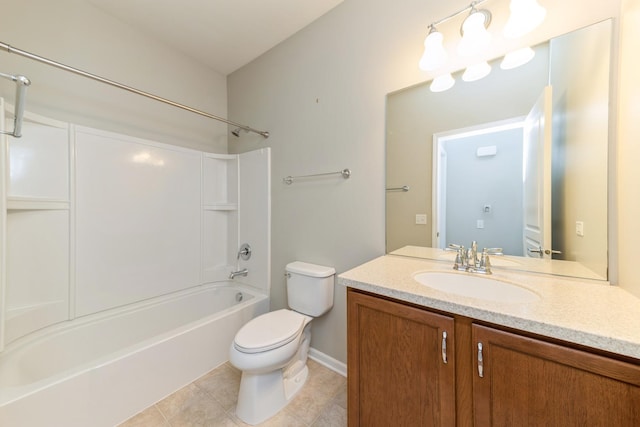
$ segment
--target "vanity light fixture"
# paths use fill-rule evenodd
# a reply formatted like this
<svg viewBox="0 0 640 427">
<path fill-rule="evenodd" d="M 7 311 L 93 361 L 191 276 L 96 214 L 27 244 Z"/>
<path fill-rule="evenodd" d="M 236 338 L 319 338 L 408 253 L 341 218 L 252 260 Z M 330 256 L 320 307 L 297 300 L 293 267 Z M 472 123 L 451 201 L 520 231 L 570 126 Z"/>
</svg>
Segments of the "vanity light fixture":
<svg viewBox="0 0 640 427">
<path fill-rule="evenodd" d="M 525 47 L 508 53 L 505 55 L 499 67 L 504 70 L 508 70 L 516 68 L 529 62 L 536 55 L 533 49 L 529 47 Z"/>
<path fill-rule="evenodd" d="M 460 30 L 462 37 L 458 45 L 458 53 L 462 56 L 471 56 L 482 52 L 488 47 L 491 41 L 491 35 L 487 30 L 491 20 L 491 14 L 488 10 L 484 9 L 479 10 L 472 4 L 470 13 L 463 22 Z"/>
<path fill-rule="evenodd" d="M 492 18 L 491 12 L 485 9 L 477 9 L 477 6 L 488 0 L 474 0 L 466 7 L 429 25 L 429 32 L 424 42 L 425 50 L 419 62 L 420 69 L 427 71 L 433 71 L 443 66 L 447 59 L 447 53 L 443 45 L 443 36 L 435 27 L 465 12 L 470 12 L 461 25 L 460 32 L 462 36 L 457 49 L 459 56 L 473 56 L 479 54 L 489 46 L 492 36 L 487 30 Z M 505 38 L 516 38 L 528 33 L 541 24 L 546 16 L 546 9 L 539 4 L 537 0 L 510 0 L 510 15 L 503 31 Z M 525 48 L 506 55 L 501 65 L 502 69 L 510 69 L 525 64 L 534 57 L 533 49 Z"/>
<path fill-rule="evenodd" d="M 447 90 L 454 86 L 455 80 L 449 72 L 448 74 L 444 74 L 434 78 L 430 86 L 430 90 L 433 92 L 442 92 Z"/>
<path fill-rule="evenodd" d="M 447 59 L 447 54 L 443 44 L 443 37 L 442 33 L 438 32 L 433 24 L 431 23 L 429 33 L 425 39 L 424 44 L 425 51 L 419 62 L 419 68 L 426 71 L 432 71 L 439 68 L 444 65 Z"/>
<path fill-rule="evenodd" d="M 538 4 L 536 0 L 511 0 L 510 5 L 510 15 L 503 31 L 504 36 L 508 38 L 518 38 L 528 33 L 541 24 L 545 17 L 546 13 L 546 9 Z"/>
<path fill-rule="evenodd" d="M 424 41 L 424 51 L 419 62 L 419 68 L 426 71 L 432 71 L 441 67 L 446 63 L 447 57 L 447 53 L 443 45 L 443 34 L 436 29 L 437 26 L 465 12 L 470 10 L 470 13 L 463 23 L 461 29 L 461 34 L 463 35 L 462 50 L 473 50 L 475 45 L 479 44 L 478 37 L 481 39 L 480 44 L 486 46 L 490 41 L 490 35 L 485 31 L 491 19 L 491 15 L 489 11 L 483 9 L 479 10 L 475 7 L 488 0 L 474 0 L 466 7 L 429 25 L 429 31 Z M 464 47 L 469 44 L 469 48 Z"/>
<path fill-rule="evenodd" d="M 488 75 L 491 71 L 491 66 L 485 61 L 467 67 L 465 71 L 462 76 L 462 80 L 466 82 L 471 82 L 482 79 Z"/>
</svg>

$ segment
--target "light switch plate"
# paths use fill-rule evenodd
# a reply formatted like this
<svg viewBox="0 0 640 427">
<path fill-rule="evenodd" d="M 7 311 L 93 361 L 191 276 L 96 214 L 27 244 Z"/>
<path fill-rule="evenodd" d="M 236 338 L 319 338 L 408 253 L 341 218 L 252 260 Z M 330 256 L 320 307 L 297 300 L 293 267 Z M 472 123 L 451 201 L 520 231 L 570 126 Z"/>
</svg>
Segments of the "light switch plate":
<svg viewBox="0 0 640 427">
<path fill-rule="evenodd" d="M 415 219 L 415 224 L 420 225 L 426 225 L 427 223 L 427 215 L 425 214 L 416 214 Z"/>
</svg>

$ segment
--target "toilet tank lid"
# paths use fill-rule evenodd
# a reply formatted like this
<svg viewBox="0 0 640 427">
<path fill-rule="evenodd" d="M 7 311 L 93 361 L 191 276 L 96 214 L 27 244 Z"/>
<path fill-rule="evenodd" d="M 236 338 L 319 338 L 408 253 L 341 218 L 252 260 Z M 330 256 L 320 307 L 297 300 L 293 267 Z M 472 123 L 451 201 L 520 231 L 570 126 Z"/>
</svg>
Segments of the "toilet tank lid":
<svg viewBox="0 0 640 427">
<path fill-rule="evenodd" d="M 295 261 L 290 263 L 286 265 L 286 271 L 290 273 L 295 273 L 304 275 L 312 277 L 318 277 L 323 278 L 328 277 L 335 274 L 335 269 L 332 267 L 323 266 L 299 261 Z"/>
</svg>

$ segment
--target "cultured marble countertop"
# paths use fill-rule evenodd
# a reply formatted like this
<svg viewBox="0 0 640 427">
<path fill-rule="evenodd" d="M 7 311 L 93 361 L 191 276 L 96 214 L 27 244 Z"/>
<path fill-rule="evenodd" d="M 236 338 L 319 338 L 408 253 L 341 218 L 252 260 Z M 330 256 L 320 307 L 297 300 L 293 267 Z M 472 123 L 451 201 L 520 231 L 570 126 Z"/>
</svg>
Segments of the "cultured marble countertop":
<svg viewBox="0 0 640 427">
<path fill-rule="evenodd" d="M 417 273 L 427 271 L 441 271 L 456 274 L 478 275 L 476 273 L 456 272 L 448 262 L 412 258 L 390 255 L 385 255 L 338 275 L 338 284 L 434 309 L 553 338 L 640 359 L 640 299 L 618 286 L 612 286 L 605 282 L 597 282 L 543 274 L 520 272 L 495 268 L 490 278 L 510 282 L 537 293 L 540 297 L 537 301 L 525 303 L 503 303 L 460 296 L 439 291 L 418 283 L 412 277 Z"/>
</svg>

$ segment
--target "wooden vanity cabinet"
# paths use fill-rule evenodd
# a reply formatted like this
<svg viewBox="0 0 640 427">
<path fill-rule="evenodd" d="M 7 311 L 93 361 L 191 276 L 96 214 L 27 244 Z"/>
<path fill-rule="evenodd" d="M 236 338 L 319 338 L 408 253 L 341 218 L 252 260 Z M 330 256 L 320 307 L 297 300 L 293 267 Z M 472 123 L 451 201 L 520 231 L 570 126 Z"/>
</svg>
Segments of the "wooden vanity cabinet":
<svg viewBox="0 0 640 427">
<path fill-rule="evenodd" d="M 640 362 L 619 360 L 572 347 L 487 326 L 466 317 L 437 314 L 422 308 L 349 289 L 348 294 L 348 423 L 349 427 L 364 426 L 491 426 L 508 427 L 521 426 L 568 427 L 573 426 L 640 427 Z M 442 334 L 447 331 L 447 364 L 442 359 Z"/>
<path fill-rule="evenodd" d="M 377 297 L 348 291 L 348 425 L 372 427 L 409 426 L 455 426 L 455 361 L 453 337 L 453 318 Z"/>
<path fill-rule="evenodd" d="M 474 324 L 472 330 L 476 366 L 473 381 L 474 426 L 543 426 L 547 427 L 594 426 L 636 427 L 640 425 L 640 366 L 560 345 Z M 478 344 L 482 345 L 481 356 Z"/>
</svg>

